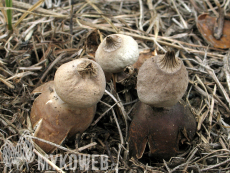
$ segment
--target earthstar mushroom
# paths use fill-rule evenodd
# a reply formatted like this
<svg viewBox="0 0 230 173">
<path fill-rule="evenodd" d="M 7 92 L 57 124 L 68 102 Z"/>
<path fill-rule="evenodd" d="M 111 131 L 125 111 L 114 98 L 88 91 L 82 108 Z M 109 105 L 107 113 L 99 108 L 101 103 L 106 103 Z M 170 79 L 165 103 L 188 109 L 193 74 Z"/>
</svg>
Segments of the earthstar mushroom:
<svg viewBox="0 0 230 173">
<path fill-rule="evenodd" d="M 133 118 L 132 122 L 130 126 L 129 135 L 129 140 L 130 156 L 139 159 L 141 158 L 145 150 L 147 143 L 150 149 L 149 154 L 153 158 L 161 160 L 164 159 L 168 160 L 179 153 L 179 145 L 183 136 L 185 136 L 188 141 L 192 140 L 195 134 L 196 130 L 196 123 L 195 119 L 188 106 L 183 105 L 179 103 L 170 108 L 155 108 L 141 102 L 138 102 L 135 106 L 132 112 Z"/>
<path fill-rule="evenodd" d="M 105 85 L 106 85 L 104 73 L 100 66 L 95 62 L 86 58 L 76 59 L 60 66 L 56 72 L 54 80 L 46 83 L 40 86 L 33 91 L 33 93 L 41 93 L 34 101 L 31 111 L 31 120 L 33 127 L 37 126 L 34 136 L 60 145 L 67 137 L 71 137 L 78 133 L 84 132 L 90 125 L 94 117 L 96 109 L 96 105 L 102 97 L 105 90 Z M 55 147 L 47 144 L 38 140 L 34 141 L 47 153 L 54 151 Z"/>
<path fill-rule="evenodd" d="M 151 106 L 158 107 L 170 107 L 174 105 L 181 99 L 185 92 L 187 88 L 188 84 L 188 74 L 186 68 L 181 60 L 177 57 L 173 51 L 169 51 L 164 55 L 158 55 L 146 60 L 140 68 L 137 77 L 137 91 L 140 101 Z"/>
<path fill-rule="evenodd" d="M 104 71 L 113 73 L 117 73 L 123 71 L 123 70 L 126 66 L 134 64 L 137 60 L 139 56 L 138 45 L 136 41 L 131 37 L 126 35 L 118 34 L 111 34 L 113 35 L 108 35 L 101 43 L 98 47 L 98 48 L 95 55 L 95 59 L 97 63 L 101 66 Z"/>
<path fill-rule="evenodd" d="M 164 55 L 158 55 L 146 60 L 139 70 L 137 78 L 137 93 L 140 101 L 135 106 L 132 112 L 133 118 L 129 132 L 129 138 L 130 156 L 140 159 L 145 151 L 146 145 L 148 143 L 150 150 L 150 155 L 156 159 L 169 159 L 179 153 L 179 144 L 183 135 L 189 141 L 193 139 L 196 131 L 196 122 L 194 117 L 188 107 L 177 102 L 182 98 L 187 88 L 188 82 L 188 73 L 182 61 L 175 56 L 174 52 L 169 51 Z"/>
</svg>

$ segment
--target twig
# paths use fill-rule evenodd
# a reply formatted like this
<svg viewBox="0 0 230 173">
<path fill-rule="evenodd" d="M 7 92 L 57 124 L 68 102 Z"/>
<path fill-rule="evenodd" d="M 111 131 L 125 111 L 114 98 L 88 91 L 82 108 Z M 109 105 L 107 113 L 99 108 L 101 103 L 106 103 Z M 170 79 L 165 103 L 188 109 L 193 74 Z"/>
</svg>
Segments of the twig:
<svg viewBox="0 0 230 173">
<path fill-rule="evenodd" d="M 216 94 L 216 86 L 215 84 L 213 92 L 212 97 L 210 108 L 210 113 L 209 120 L 209 124 L 211 127 L 213 114 L 214 108 L 214 97 Z"/>
<path fill-rule="evenodd" d="M 223 60 L 224 64 L 224 70 L 226 78 L 226 80 L 228 88 L 228 92 L 230 95 L 230 52 L 228 52 L 228 53 L 224 58 Z"/>
<path fill-rule="evenodd" d="M 105 105 L 109 106 L 109 109 L 108 109 L 95 120 L 91 125 L 92 126 L 96 125 L 101 118 L 107 113 L 116 105 L 118 104 L 116 103 L 111 106 L 107 104 Z M 101 103 L 106 104 L 104 102 L 100 101 Z"/>
<path fill-rule="evenodd" d="M 57 166 L 47 158 L 41 154 L 35 149 L 33 149 L 33 152 L 36 154 L 45 161 L 53 168 L 58 172 L 61 173 L 66 173 L 63 171 Z"/>
<path fill-rule="evenodd" d="M 118 144 L 118 148 L 117 157 L 117 161 L 115 169 L 116 173 L 120 172 L 119 171 L 119 161 L 121 149 L 121 144 Z"/>
<path fill-rule="evenodd" d="M 109 95 L 117 104 L 120 109 L 125 122 L 126 128 L 126 137 L 127 139 L 128 131 L 128 127 L 127 118 L 127 114 L 122 104 L 118 101 L 117 100 L 111 93 L 106 90 L 105 89 L 105 93 Z M 125 144 L 123 143 L 122 143 L 120 144 Z"/>
<path fill-rule="evenodd" d="M 206 171 L 211 169 L 222 165 L 226 163 L 230 162 L 230 159 L 228 159 L 224 161 L 214 165 L 208 166 L 205 168 L 201 169 L 201 171 Z"/>
<path fill-rule="evenodd" d="M 79 152 L 92 147 L 97 145 L 97 143 L 95 142 L 93 142 L 89 144 L 84 146 L 77 149 L 78 152 L 79 150 Z"/>
<path fill-rule="evenodd" d="M 81 147 L 76 150 L 71 150 L 62 146 L 46 140 L 32 136 L 28 135 L 25 135 L 25 137 L 29 137 L 30 138 L 35 139 L 48 144 L 51 145 L 55 146 L 55 147 L 71 153 L 75 153 L 81 155 L 88 155 L 86 154 L 80 153 L 77 151 L 81 151 L 89 148 L 98 144 L 95 142 L 92 143 L 85 146 Z"/>
<path fill-rule="evenodd" d="M 112 113 L 117 126 L 118 130 L 120 136 L 121 144 L 124 144 L 124 141 L 121 129 L 120 128 L 116 115 L 114 110 L 112 108 Z"/>
<path fill-rule="evenodd" d="M 208 65 L 204 65 L 202 61 L 201 61 L 199 57 L 195 56 L 195 57 L 202 65 L 202 67 L 206 68 L 207 71 L 213 79 L 217 84 L 220 90 L 220 91 L 224 97 L 228 104 L 228 105 L 230 109 L 230 100 L 229 96 L 226 92 L 223 86 L 219 81 L 216 75 L 215 74 L 214 70 L 209 67 Z"/>
<path fill-rule="evenodd" d="M 172 172 L 168 166 L 165 160 L 163 160 L 163 162 L 168 172 L 169 173 L 171 173 Z"/>
<path fill-rule="evenodd" d="M 48 68 L 43 74 L 39 81 L 41 84 L 43 80 L 48 73 L 54 66 L 54 65 L 60 61 L 63 57 L 65 54 L 66 53 L 63 53 L 61 54 L 52 62 Z"/>
<path fill-rule="evenodd" d="M 13 85 L 5 79 L 0 76 L 0 81 L 6 85 L 8 87 L 12 89 L 14 89 L 14 85 Z"/>
<path fill-rule="evenodd" d="M 175 0 L 171 0 L 176 11 L 179 16 L 182 23 L 185 29 L 189 28 L 188 27 L 187 24 L 181 15 L 178 9 L 177 8 L 176 3 L 175 5 Z"/>
<path fill-rule="evenodd" d="M 58 13 L 57 13 L 51 10 L 47 10 L 43 8 L 37 7 L 39 8 L 34 9 L 35 12 L 43 13 L 44 14 L 55 17 L 62 18 L 67 18 L 68 16 L 69 15 L 65 15 Z M 30 4 L 18 1 L 13 1 L 13 6 L 16 7 L 24 9 L 29 9 L 33 6 L 31 5 Z"/>
<path fill-rule="evenodd" d="M 37 8 L 42 4 L 44 0 L 40 0 L 38 1 L 30 8 L 27 10 L 30 12 Z M 18 19 L 19 20 L 15 23 L 14 27 L 18 27 L 16 26 L 30 13 L 26 12 Z"/>
<path fill-rule="evenodd" d="M 102 15 L 103 13 L 98 7 L 89 0 L 86 0 L 88 4 L 89 3 L 99 14 L 101 14 L 103 18 L 111 25 L 114 30 L 118 33 L 119 31 L 115 25 L 111 22 L 111 20 L 103 15 Z"/>
<path fill-rule="evenodd" d="M 143 30 L 143 15 L 144 17 L 143 12 L 143 5 L 142 0 L 139 0 L 140 13 L 139 22 L 139 28 L 142 32 Z"/>
</svg>

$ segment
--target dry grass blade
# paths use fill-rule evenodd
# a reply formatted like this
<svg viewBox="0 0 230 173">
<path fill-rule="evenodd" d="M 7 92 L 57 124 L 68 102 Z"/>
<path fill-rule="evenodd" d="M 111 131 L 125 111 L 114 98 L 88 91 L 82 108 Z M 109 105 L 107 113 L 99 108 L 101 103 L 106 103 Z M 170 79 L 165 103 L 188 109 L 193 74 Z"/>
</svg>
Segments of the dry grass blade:
<svg viewBox="0 0 230 173">
<path fill-rule="evenodd" d="M 45 157 L 41 154 L 35 149 L 32 151 L 45 161 L 54 169 L 59 173 L 66 173 L 63 171 L 51 161 L 47 158 Z"/>
<path fill-rule="evenodd" d="M 30 8 L 27 10 L 29 11 L 24 13 L 14 25 L 14 27 L 17 27 L 18 24 L 22 22 L 21 21 L 29 14 L 28 12 L 32 12 L 33 11 L 41 5 L 44 1 L 45 0 L 40 0 L 36 3 Z"/>
<path fill-rule="evenodd" d="M 225 90 L 223 86 L 219 81 L 213 70 L 213 68 L 212 70 L 209 66 L 202 64 L 202 65 L 207 71 L 216 83 L 218 86 L 220 90 L 220 91 L 226 100 L 228 104 L 229 108 L 230 106 L 230 100 L 229 96 Z M 197 59 L 201 64 L 202 62 L 199 57 L 196 56 Z"/>
<path fill-rule="evenodd" d="M 214 103 L 214 98 L 216 94 L 216 86 L 215 84 L 213 92 L 212 97 L 210 108 L 210 112 L 209 121 L 210 126 L 211 126 L 213 117 L 214 105 L 215 101 Z"/>
<path fill-rule="evenodd" d="M 121 129 L 120 127 L 114 111 L 112 107 L 113 118 L 114 117 L 119 133 L 122 146 L 124 143 L 124 139 L 122 134 Z M 114 100 L 121 110 L 125 110 L 123 108 L 123 107 L 111 93 L 106 90 L 105 91 L 106 95 L 107 94 Z M 125 112 L 123 111 L 122 114 L 124 118 L 126 125 L 126 135 L 128 130 L 127 125 L 127 116 Z"/>
<path fill-rule="evenodd" d="M 1 9 L 2 13 L 4 17 L 5 21 L 7 21 L 7 17 L 6 13 L 4 9 Z M 0 2 L 0 7 L 4 8 L 3 3 L 2 5 L 2 0 Z"/>
<path fill-rule="evenodd" d="M 0 75 L 0 81 L 2 82 L 10 88 L 14 89 L 14 86 L 9 82 L 5 79 L 3 79 Z"/>
<path fill-rule="evenodd" d="M 177 13 L 179 16 L 184 28 L 187 29 L 188 27 L 185 21 L 181 15 L 178 9 L 177 8 L 176 3 L 175 5 L 175 0 L 171 0 L 175 9 L 177 12 Z"/>
<path fill-rule="evenodd" d="M 222 165 L 229 162 L 230 160 L 230 159 L 228 159 L 224 161 L 214 165 L 208 166 L 205 168 L 201 169 L 201 171 L 206 171 L 211 169 Z M 229 168 L 228 167 L 228 169 L 229 169 Z"/>
<path fill-rule="evenodd" d="M 58 13 L 57 13 L 53 11 L 44 9 L 45 8 L 43 8 L 38 7 L 33 10 L 33 11 L 41 13 L 47 15 L 60 18 L 67 18 L 68 16 L 69 15 L 65 15 Z M 21 9 L 31 9 L 33 6 L 27 3 L 17 1 L 13 1 L 13 6 L 17 7 Z"/>
<path fill-rule="evenodd" d="M 226 78 L 226 80 L 228 87 L 228 93 L 230 93 L 230 65 L 229 54 L 226 56 L 225 56 L 223 60 L 224 64 L 224 70 Z"/>
<path fill-rule="evenodd" d="M 25 137 L 28 137 L 34 139 L 39 140 L 46 143 L 50 145 L 52 145 L 62 150 L 66 151 L 70 153 L 73 153 L 81 155 L 87 155 L 83 153 L 79 153 L 79 152 L 87 149 L 96 145 L 98 144 L 95 142 L 92 143 L 76 149 L 77 150 L 72 150 L 64 147 L 60 145 L 58 145 L 49 141 L 43 140 L 45 139 L 38 138 L 33 136 L 25 135 Z M 38 146 L 35 145 L 35 148 L 41 150 L 39 146 L 39 149 Z M 44 152 L 43 150 L 42 152 Z"/>
<path fill-rule="evenodd" d="M 115 25 L 113 24 L 109 18 L 104 16 L 102 11 L 94 4 L 89 0 L 86 1 L 89 3 L 101 16 L 102 14 L 102 16 L 111 26 L 116 32 L 117 34 L 119 31 Z"/>
</svg>

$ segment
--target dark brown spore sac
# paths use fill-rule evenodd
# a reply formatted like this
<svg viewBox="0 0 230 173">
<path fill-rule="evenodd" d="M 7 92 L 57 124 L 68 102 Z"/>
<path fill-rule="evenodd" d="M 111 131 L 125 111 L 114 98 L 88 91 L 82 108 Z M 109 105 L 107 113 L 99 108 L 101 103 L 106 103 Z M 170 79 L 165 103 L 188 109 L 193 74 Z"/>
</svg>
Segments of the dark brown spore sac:
<svg viewBox="0 0 230 173">
<path fill-rule="evenodd" d="M 178 154 L 179 149 L 179 145 L 182 135 L 182 131 L 186 131 L 186 135 L 188 140 L 192 140 L 195 134 L 196 130 L 196 123 L 195 119 L 193 115 L 187 106 L 182 105 L 178 103 L 171 108 L 153 108 L 143 103 L 138 102 L 132 112 L 133 120 L 130 126 L 129 135 L 129 140 L 130 156 L 139 159 L 141 158 L 144 152 L 147 142 L 150 149 L 150 156 L 155 159 L 160 160 L 164 159 L 167 160 L 174 156 Z"/>
</svg>

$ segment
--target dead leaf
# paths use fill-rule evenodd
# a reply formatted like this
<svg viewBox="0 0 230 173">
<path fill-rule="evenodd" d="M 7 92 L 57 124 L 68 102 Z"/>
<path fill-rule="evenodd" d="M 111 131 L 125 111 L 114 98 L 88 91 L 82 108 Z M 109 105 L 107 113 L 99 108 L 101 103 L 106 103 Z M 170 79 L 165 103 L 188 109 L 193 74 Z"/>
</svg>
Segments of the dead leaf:
<svg viewBox="0 0 230 173">
<path fill-rule="evenodd" d="M 137 59 L 136 63 L 133 64 L 133 67 L 138 70 L 139 70 L 139 69 L 145 61 L 153 56 L 155 56 L 155 51 L 147 51 L 149 52 L 144 52 L 140 53 L 138 60 Z"/>
<path fill-rule="evenodd" d="M 93 57 L 95 57 L 95 53 L 100 43 L 100 36 L 98 32 L 98 30 L 94 30 L 90 32 L 87 37 L 86 42 L 86 50 L 87 54 Z"/>
<path fill-rule="evenodd" d="M 217 18 L 215 17 L 210 16 L 207 14 L 203 14 L 198 17 L 197 26 L 199 31 L 208 44 L 209 44 L 214 47 L 219 48 L 225 49 L 230 48 L 230 34 L 229 30 L 230 26 L 230 21 L 228 20 L 224 20 L 224 24 L 222 37 L 218 40 L 214 37 L 213 32 L 214 34 L 214 26 L 216 22 Z"/>
</svg>

